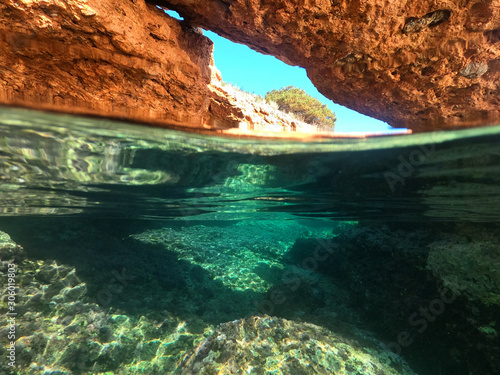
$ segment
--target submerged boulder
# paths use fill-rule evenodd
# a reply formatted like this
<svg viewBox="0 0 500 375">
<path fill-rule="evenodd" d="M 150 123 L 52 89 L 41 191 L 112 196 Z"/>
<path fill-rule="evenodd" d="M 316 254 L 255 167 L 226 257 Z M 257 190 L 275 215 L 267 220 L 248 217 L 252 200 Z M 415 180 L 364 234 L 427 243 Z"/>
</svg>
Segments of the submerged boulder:
<svg viewBox="0 0 500 375">
<path fill-rule="evenodd" d="M 497 240 L 493 235 L 489 238 L 484 236 L 481 241 L 472 241 L 458 235 L 451 239 L 443 241 L 438 241 L 430 245 L 430 249 L 427 266 L 445 286 L 458 295 L 463 295 L 472 301 L 479 301 L 488 306 L 500 306 L 500 249 Z"/>
<path fill-rule="evenodd" d="M 193 351 L 185 357 L 180 367 L 181 374 L 233 374 L 238 373 L 267 374 L 271 373 L 296 375 L 303 374 L 356 374 L 379 375 L 414 374 L 401 359 L 361 333 L 355 338 L 343 336 L 313 324 L 293 321 L 267 316 L 260 317 L 255 316 L 219 325 L 215 331 Z"/>
</svg>

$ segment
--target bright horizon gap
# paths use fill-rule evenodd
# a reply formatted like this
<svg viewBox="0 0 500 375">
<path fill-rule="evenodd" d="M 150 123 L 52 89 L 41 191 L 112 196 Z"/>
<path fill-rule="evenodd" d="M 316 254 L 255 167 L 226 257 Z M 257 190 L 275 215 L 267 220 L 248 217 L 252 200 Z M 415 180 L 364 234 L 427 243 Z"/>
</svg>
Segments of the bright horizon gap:
<svg viewBox="0 0 500 375">
<path fill-rule="evenodd" d="M 270 55 L 265 55 L 255 51 L 245 45 L 233 42 L 211 31 L 203 30 L 205 35 L 214 42 L 214 56 L 215 66 L 220 70 L 223 80 L 245 91 L 264 97 L 268 91 L 289 86 L 294 86 L 304 90 L 309 95 L 316 98 L 336 114 L 337 119 L 335 127 L 335 133 L 351 133 L 355 132 L 372 133 L 382 133 L 401 132 L 402 128 L 393 128 L 387 123 L 365 115 L 335 103 L 321 94 L 311 82 L 304 68 L 296 66 L 290 66 Z M 176 11 L 168 10 L 167 14 L 177 19 L 182 20 L 181 16 Z"/>
</svg>

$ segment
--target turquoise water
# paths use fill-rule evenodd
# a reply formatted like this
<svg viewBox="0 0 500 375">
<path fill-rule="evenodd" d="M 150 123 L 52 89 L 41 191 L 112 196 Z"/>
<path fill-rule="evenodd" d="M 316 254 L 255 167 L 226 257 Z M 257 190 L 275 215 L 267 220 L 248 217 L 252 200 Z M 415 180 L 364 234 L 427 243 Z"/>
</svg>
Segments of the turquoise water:
<svg viewBox="0 0 500 375">
<path fill-rule="evenodd" d="M 500 127 L 362 139 L 333 139 L 310 142 L 228 139 L 140 126 L 113 121 L 52 114 L 0 107 L 0 272 L 2 292 L 0 339 L 4 348 L 0 373 L 37 374 L 295 374 L 500 374 L 500 241 Z M 14 278 L 16 294 L 9 299 L 9 278 Z"/>
</svg>

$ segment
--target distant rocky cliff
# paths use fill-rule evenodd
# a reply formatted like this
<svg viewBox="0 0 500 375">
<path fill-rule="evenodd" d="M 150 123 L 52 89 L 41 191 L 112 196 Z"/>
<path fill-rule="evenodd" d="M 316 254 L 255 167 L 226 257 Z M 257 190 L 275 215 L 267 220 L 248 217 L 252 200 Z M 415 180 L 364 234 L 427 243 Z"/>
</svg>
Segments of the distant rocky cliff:
<svg viewBox="0 0 500 375">
<path fill-rule="evenodd" d="M 200 33 L 197 27 L 209 29 L 261 52 L 273 55 L 290 64 L 303 66 L 318 89 L 334 101 L 397 126 L 421 130 L 475 125 L 487 118 L 500 117 L 500 8 L 494 0 L 474 2 L 458 0 L 434 0 L 418 2 L 371 0 L 367 1 L 213 0 L 151 0 L 150 5 L 141 0 L 127 1 L 111 0 L 1 0 L 0 10 L 0 104 L 25 106 L 33 108 L 120 118 L 159 125 L 170 125 L 224 131 L 237 128 L 259 130 L 308 130 L 287 119 L 264 114 L 255 106 L 251 114 L 219 87 L 221 78 L 213 63 L 211 41 Z M 186 20 L 181 22 L 168 16 L 155 5 L 177 10 Z"/>
</svg>

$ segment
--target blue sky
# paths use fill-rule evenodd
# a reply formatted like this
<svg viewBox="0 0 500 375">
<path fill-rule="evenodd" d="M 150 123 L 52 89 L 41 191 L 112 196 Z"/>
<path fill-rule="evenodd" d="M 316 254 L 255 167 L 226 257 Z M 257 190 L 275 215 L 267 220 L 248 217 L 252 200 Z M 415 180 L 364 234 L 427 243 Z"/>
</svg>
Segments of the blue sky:
<svg viewBox="0 0 500 375">
<path fill-rule="evenodd" d="M 272 56 L 261 54 L 244 45 L 234 43 L 208 30 L 203 33 L 214 42 L 214 56 L 215 64 L 221 72 L 223 80 L 236 86 L 245 91 L 263 96 L 270 90 L 277 89 L 288 86 L 295 86 L 305 90 L 310 95 L 318 99 L 336 113 L 337 120 L 335 130 L 337 132 L 386 132 L 392 128 L 386 123 L 361 114 L 332 102 L 321 94 L 310 81 L 304 68 L 288 65 Z"/>
<path fill-rule="evenodd" d="M 337 120 L 335 130 L 337 132 L 387 132 L 392 129 L 387 123 L 365 116 L 333 102 L 318 92 L 307 76 L 305 69 L 295 66 L 290 66 L 272 56 L 264 55 L 254 51 L 245 45 L 234 43 L 209 31 L 204 31 L 204 35 L 211 39 L 214 43 L 214 56 L 215 64 L 221 72 L 223 80 L 236 86 L 245 91 L 263 96 L 270 90 L 277 89 L 288 86 L 294 86 L 303 89 L 310 95 L 318 99 L 336 113 Z M 166 13 L 178 18 L 177 14 L 171 10 Z"/>
</svg>

